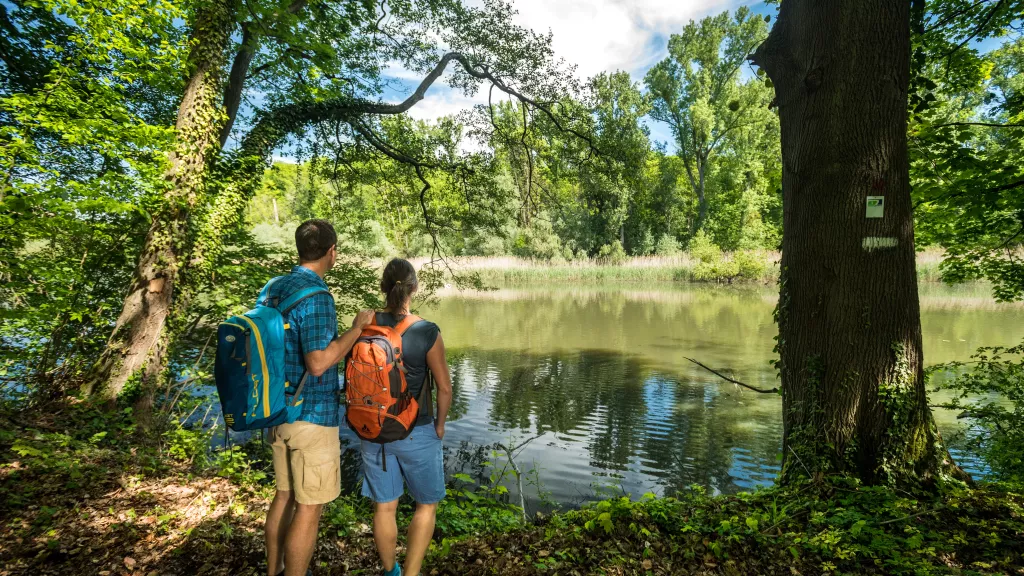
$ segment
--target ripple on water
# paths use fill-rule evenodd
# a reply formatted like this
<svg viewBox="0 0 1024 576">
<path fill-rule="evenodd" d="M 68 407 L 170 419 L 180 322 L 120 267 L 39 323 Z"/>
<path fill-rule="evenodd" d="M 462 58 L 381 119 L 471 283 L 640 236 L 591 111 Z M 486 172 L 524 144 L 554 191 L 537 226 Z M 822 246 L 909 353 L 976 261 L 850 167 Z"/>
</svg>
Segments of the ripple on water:
<svg viewBox="0 0 1024 576">
<path fill-rule="evenodd" d="M 445 441 L 449 472 L 467 469 L 494 458 L 481 447 L 520 442 L 540 435 L 520 450 L 515 460 L 523 471 L 536 470 L 543 489 L 556 501 L 571 507 L 602 492 L 674 494 L 698 483 L 713 493 L 732 493 L 771 484 L 780 470 L 778 459 L 782 440 L 781 404 L 777 395 L 759 395 L 725 383 L 685 360 L 689 355 L 738 379 L 767 388 L 778 385 L 774 369 L 769 366 L 777 330 L 772 321 L 773 298 L 748 297 L 721 290 L 651 292 L 640 298 L 618 290 L 562 290 L 546 290 L 527 292 L 524 297 L 446 296 L 426 315 L 442 324 L 452 363 L 455 399 Z M 966 358 L 976 346 L 1019 341 L 1024 335 L 1024 308 L 1009 310 L 947 310 L 923 312 L 925 345 L 930 363 Z M 952 454 L 964 468 L 976 476 L 987 473 L 983 463 L 954 449 Z M 526 498 L 532 507 L 538 503 L 537 489 L 530 487 Z"/>
</svg>

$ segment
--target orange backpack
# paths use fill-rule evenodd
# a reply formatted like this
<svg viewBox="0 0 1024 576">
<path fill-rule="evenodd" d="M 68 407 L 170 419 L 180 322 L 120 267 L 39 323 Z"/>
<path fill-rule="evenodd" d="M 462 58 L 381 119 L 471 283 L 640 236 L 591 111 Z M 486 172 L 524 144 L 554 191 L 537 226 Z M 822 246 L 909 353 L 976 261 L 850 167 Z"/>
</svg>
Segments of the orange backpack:
<svg viewBox="0 0 1024 576">
<path fill-rule="evenodd" d="M 406 438 L 414 428 L 419 415 L 420 402 L 409 393 L 402 356 L 402 335 L 412 326 L 423 319 L 408 314 L 394 327 L 376 325 L 376 320 L 363 330 L 348 356 L 345 374 L 346 410 L 347 423 L 359 437 L 368 441 L 384 444 Z M 427 389 L 428 382 L 424 381 L 423 391 Z"/>
</svg>

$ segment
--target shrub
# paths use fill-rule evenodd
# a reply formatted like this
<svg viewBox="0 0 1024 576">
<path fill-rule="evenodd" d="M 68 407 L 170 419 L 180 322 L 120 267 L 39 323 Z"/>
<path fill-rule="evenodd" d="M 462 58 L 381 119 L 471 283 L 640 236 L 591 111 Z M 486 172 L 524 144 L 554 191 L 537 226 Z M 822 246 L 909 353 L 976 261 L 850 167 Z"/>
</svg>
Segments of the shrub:
<svg viewBox="0 0 1024 576">
<path fill-rule="evenodd" d="M 181 463 L 193 464 L 198 470 L 207 465 L 208 448 L 211 435 L 209 431 L 199 428 L 187 428 L 178 421 L 174 420 L 172 427 L 163 434 L 168 455 L 173 459 Z"/>
<path fill-rule="evenodd" d="M 692 272 L 693 279 L 699 281 L 731 282 L 737 278 L 748 280 L 759 280 L 763 278 L 769 265 L 763 252 L 752 250 L 737 251 L 728 258 L 704 231 L 699 231 L 690 242 L 689 252 L 695 263 Z"/>
<path fill-rule="evenodd" d="M 994 476 L 1008 482 L 1024 483 L 1024 452 L 1020 451 L 1024 443 L 1024 342 L 1014 347 L 983 347 L 978 349 L 969 362 L 953 362 L 930 367 L 929 374 L 944 372 L 957 374 L 954 379 L 938 387 L 954 392 L 956 396 L 940 406 L 960 412 L 959 418 L 969 418 L 976 430 L 961 439 L 962 448 L 978 455 L 988 464 Z"/>
<path fill-rule="evenodd" d="M 465 250 L 466 254 L 472 256 L 500 256 L 507 253 L 506 242 L 504 237 L 494 233 L 489 234 L 479 234 L 467 239 Z"/>
<path fill-rule="evenodd" d="M 654 251 L 656 255 L 666 257 L 678 256 L 683 251 L 679 242 L 674 236 L 668 234 L 663 234 L 658 240 L 655 246 Z"/>
<path fill-rule="evenodd" d="M 695 236 L 690 241 L 688 249 L 691 257 L 696 261 L 707 264 L 712 264 L 722 259 L 722 251 L 720 247 L 714 243 L 710 236 L 703 230 L 699 230 Z"/>
<path fill-rule="evenodd" d="M 549 260 L 562 253 L 562 242 L 553 231 L 549 222 L 539 219 L 532 227 L 521 229 L 515 238 L 512 248 L 512 253 L 516 256 L 544 260 Z"/>
<path fill-rule="evenodd" d="M 763 278 L 766 272 L 768 267 L 765 255 L 758 251 L 746 250 L 734 253 L 732 259 L 736 263 L 738 276 L 742 278 L 755 281 Z"/>
<path fill-rule="evenodd" d="M 607 264 L 618 265 L 623 263 L 627 260 L 627 255 L 620 241 L 617 240 L 602 247 L 598 254 L 598 260 L 602 263 Z"/>
<path fill-rule="evenodd" d="M 656 247 L 654 238 L 649 229 L 645 229 L 640 237 L 638 242 L 633 251 L 633 255 L 638 256 L 646 256 L 655 252 Z"/>
<path fill-rule="evenodd" d="M 704 230 L 700 230 L 690 241 L 689 252 L 691 257 L 695 262 L 692 273 L 695 280 L 700 281 L 719 281 L 726 280 L 730 281 L 739 274 L 739 265 L 733 260 L 728 260 L 724 258 L 721 248 L 713 242 Z"/>
<path fill-rule="evenodd" d="M 696 281 L 712 281 L 717 282 L 726 281 L 730 282 L 739 275 L 739 264 L 734 260 L 721 257 L 715 261 L 707 262 L 702 260 L 697 262 L 693 268 L 693 276 Z"/>
</svg>

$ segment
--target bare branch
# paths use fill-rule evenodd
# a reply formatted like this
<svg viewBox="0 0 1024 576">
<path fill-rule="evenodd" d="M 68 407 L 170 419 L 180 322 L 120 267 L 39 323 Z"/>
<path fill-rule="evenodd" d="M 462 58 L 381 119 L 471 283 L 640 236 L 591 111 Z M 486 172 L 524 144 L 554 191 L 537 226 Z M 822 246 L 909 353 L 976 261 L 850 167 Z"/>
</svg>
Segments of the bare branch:
<svg viewBox="0 0 1024 576">
<path fill-rule="evenodd" d="M 755 387 L 728 377 L 712 369 L 698 361 L 688 357 L 683 357 L 691 362 L 729 382 L 733 383 L 759 393 L 770 394 L 778 393 L 778 388 L 774 388 L 769 390 Z"/>
<path fill-rule="evenodd" d="M 933 124 L 929 127 L 969 126 L 977 126 L 997 128 L 1019 128 L 1024 127 L 1024 123 L 1011 123 L 1007 124 L 983 122 L 948 122 L 950 123 Z"/>
</svg>

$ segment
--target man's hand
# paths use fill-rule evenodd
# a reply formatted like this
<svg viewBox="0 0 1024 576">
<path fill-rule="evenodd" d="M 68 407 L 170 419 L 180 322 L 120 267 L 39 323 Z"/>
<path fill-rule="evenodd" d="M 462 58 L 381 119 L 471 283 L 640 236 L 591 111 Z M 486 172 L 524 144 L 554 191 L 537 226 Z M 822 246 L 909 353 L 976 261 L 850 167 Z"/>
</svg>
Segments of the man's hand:
<svg viewBox="0 0 1024 576">
<path fill-rule="evenodd" d="M 306 368 L 312 376 L 319 377 L 329 369 L 339 363 L 341 359 L 348 355 L 353 345 L 360 336 L 363 329 L 373 321 L 376 312 L 369 310 L 361 310 L 353 320 L 352 328 L 330 342 L 326 349 L 318 351 L 312 351 L 305 354 L 305 362 Z"/>
<path fill-rule="evenodd" d="M 361 310 L 352 321 L 352 328 L 357 331 L 362 331 L 365 327 L 370 325 L 374 321 L 375 315 L 375 311 L 371 310 Z"/>
<path fill-rule="evenodd" d="M 445 424 L 439 421 L 435 421 L 435 431 L 439 439 L 443 439 L 445 432 Z"/>
</svg>

